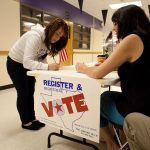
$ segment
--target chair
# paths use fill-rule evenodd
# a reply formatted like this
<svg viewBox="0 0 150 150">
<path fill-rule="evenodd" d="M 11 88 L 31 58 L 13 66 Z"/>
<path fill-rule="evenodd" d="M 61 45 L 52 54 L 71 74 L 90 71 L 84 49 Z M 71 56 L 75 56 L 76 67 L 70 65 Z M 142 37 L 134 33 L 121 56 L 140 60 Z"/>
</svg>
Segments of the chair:
<svg viewBox="0 0 150 150">
<path fill-rule="evenodd" d="M 120 148 L 118 149 L 121 150 L 129 150 L 128 142 L 126 141 L 124 144 L 121 140 L 119 129 L 120 130 L 123 132 L 123 127 L 119 125 L 112 123 L 111 122 L 113 130 L 115 135 L 116 141 L 118 144 Z"/>
<path fill-rule="evenodd" d="M 111 122 L 114 133 L 116 138 L 116 142 L 117 142 L 120 148 L 118 149 L 121 150 L 129 150 L 128 142 L 122 143 L 121 138 L 119 134 L 119 130 L 121 130 L 123 133 L 123 126 L 118 125 L 112 122 Z M 111 85 L 108 85 L 110 86 L 106 86 L 108 87 L 108 91 L 111 91 Z M 120 83 L 118 79 L 116 82 L 116 85 L 120 85 Z"/>
</svg>

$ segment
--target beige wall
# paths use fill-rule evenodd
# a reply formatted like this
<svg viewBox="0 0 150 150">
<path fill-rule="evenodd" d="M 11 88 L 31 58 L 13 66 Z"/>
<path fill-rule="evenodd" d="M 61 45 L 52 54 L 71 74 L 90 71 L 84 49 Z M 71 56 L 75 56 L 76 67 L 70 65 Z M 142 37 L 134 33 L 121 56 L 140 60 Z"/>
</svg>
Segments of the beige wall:
<svg viewBox="0 0 150 150">
<path fill-rule="evenodd" d="M 102 31 L 92 28 L 91 29 L 91 48 L 89 48 L 93 51 L 101 51 L 102 50 L 102 46 L 104 39 L 104 35 Z"/>
<path fill-rule="evenodd" d="M 0 56 L 0 61 L 1 67 L 0 71 L 1 69 L 0 74 L 0 86 L 2 86 L 7 85 L 12 83 L 7 73 L 6 66 L 6 58 L 8 57 L 4 56 Z"/>
<path fill-rule="evenodd" d="M 20 36 L 20 13 L 19 2 L 12 0 L 1 0 L 0 11 L 1 24 L 0 25 L 0 42 L 1 40 L 0 49 L 0 86 L 11 84 L 11 80 L 10 80 L 6 70 L 6 61 L 7 53 L 3 53 L 3 51 L 9 51 L 9 50 L 13 44 Z"/>
<path fill-rule="evenodd" d="M 14 42 L 15 42 L 20 35 L 20 15 L 19 2 L 17 2 L 13 0 L 1 0 L 0 11 L 1 24 L 0 25 L 0 39 L 1 43 L 0 46 L 0 50 L 9 50 Z"/>
</svg>

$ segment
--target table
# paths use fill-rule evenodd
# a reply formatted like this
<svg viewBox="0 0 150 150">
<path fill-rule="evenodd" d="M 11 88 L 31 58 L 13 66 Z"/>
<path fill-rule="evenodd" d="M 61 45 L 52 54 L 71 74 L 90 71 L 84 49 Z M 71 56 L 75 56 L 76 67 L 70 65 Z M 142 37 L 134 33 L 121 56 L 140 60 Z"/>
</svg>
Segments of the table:
<svg viewBox="0 0 150 150">
<path fill-rule="evenodd" d="M 96 142 L 99 142 L 99 134 L 100 122 L 99 124 L 100 116 L 100 95 L 103 87 L 108 87 L 117 83 L 119 78 L 116 72 L 113 72 L 109 74 L 102 79 L 95 79 L 91 78 L 84 74 L 77 73 L 74 66 L 67 66 L 62 68 L 58 71 L 43 71 L 37 70 L 33 71 L 29 71 L 26 73 L 30 76 L 36 76 L 35 100 L 38 104 L 38 113 L 37 118 L 46 124 L 54 127 L 60 129 L 60 134 L 56 133 L 51 133 L 48 137 L 48 147 L 51 147 L 50 140 L 51 136 L 54 135 L 62 137 L 82 144 L 90 146 L 97 150 L 96 146 L 86 142 L 86 139 Z M 83 141 L 80 141 L 67 136 L 63 135 L 63 131 L 65 131 L 75 135 L 83 138 Z"/>
</svg>

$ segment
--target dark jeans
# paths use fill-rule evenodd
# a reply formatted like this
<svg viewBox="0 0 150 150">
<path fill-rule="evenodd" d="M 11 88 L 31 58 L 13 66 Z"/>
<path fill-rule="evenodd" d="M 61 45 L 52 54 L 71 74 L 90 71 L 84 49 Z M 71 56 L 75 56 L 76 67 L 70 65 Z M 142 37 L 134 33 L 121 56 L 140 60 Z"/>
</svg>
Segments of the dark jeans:
<svg viewBox="0 0 150 150">
<path fill-rule="evenodd" d="M 8 55 L 7 62 L 7 70 L 10 77 L 16 89 L 17 93 L 17 107 L 20 117 L 22 124 L 25 124 L 35 119 L 34 102 L 34 92 L 35 82 L 35 78 L 30 76 L 27 76 L 27 72 L 28 70 L 24 68 L 22 64 L 14 61 Z"/>
</svg>

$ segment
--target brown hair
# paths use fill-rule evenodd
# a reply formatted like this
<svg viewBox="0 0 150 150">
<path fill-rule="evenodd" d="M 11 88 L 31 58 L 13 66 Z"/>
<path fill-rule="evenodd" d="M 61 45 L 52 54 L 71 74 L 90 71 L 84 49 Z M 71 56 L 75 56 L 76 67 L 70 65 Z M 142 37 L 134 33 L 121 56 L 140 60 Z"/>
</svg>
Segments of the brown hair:
<svg viewBox="0 0 150 150">
<path fill-rule="evenodd" d="M 65 22 L 65 21 L 59 18 L 57 18 L 55 19 L 48 24 L 45 29 L 45 38 L 44 42 L 51 55 L 54 56 L 57 54 L 58 54 L 58 52 L 66 46 L 68 39 L 68 26 Z M 64 30 L 64 34 L 57 42 L 53 43 L 50 42 L 51 37 L 52 37 L 56 30 L 60 29 L 58 28 L 62 28 Z"/>
</svg>

